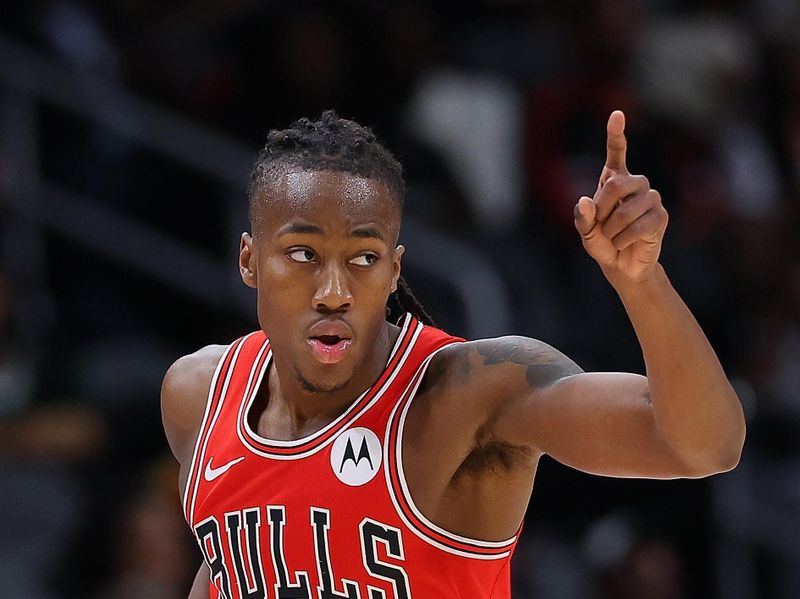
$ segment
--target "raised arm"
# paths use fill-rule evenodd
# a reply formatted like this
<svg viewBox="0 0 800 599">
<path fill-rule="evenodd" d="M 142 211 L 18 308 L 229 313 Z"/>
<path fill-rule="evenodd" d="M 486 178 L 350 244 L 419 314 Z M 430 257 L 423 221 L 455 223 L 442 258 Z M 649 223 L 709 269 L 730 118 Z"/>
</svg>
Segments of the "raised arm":
<svg viewBox="0 0 800 599">
<path fill-rule="evenodd" d="M 630 175 L 627 171 L 623 113 L 616 111 L 608 121 L 607 159 L 594 198 L 582 197 L 575 208 L 575 224 L 586 250 L 597 262 L 622 301 L 640 342 L 646 365 L 646 377 L 623 373 L 582 373 L 569 359 L 547 345 L 525 338 L 505 338 L 473 342 L 470 361 L 489 401 L 487 419 L 493 436 L 509 443 L 528 446 L 584 471 L 615 476 L 668 478 L 704 476 L 732 469 L 738 462 L 745 436 L 745 425 L 741 405 L 704 333 L 671 284 L 657 260 L 668 219 L 659 195 L 644 177 Z"/>
</svg>

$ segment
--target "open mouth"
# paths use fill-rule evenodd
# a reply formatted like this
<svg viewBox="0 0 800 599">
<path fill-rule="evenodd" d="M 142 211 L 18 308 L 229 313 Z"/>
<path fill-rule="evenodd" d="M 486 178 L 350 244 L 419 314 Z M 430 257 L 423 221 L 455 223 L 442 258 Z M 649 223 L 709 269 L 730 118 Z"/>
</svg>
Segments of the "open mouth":
<svg viewBox="0 0 800 599">
<path fill-rule="evenodd" d="M 329 346 L 333 346 L 345 339 L 341 337 L 334 335 L 323 335 L 319 336 L 313 337 L 311 338 L 318 340 L 323 344 Z"/>
<path fill-rule="evenodd" d="M 342 360 L 352 343 L 351 339 L 341 337 L 334 335 L 321 335 L 308 338 L 308 342 L 313 354 L 318 361 L 327 364 L 331 364 L 336 363 Z"/>
</svg>

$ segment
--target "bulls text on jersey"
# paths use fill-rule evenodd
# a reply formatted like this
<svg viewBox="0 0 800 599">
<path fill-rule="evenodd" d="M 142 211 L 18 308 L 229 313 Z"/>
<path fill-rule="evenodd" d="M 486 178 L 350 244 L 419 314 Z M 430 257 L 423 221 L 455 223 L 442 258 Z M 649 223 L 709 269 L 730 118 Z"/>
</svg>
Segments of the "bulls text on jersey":
<svg viewBox="0 0 800 599">
<path fill-rule="evenodd" d="M 313 595 L 307 571 L 290 572 L 284 549 L 284 539 L 287 522 L 285 505 L 268 505 L 264 511 L 269 529 L 270 551 L 275 583 L 268 589 L 261 553 L 262 511 L 256 507 L 225 513 L 223 525 L 212 516 L 196 525 L 195 531 L 213 583 L 227 599 L 233 599 L 232 585 L 236 585 L 239 591 L 238 595 L 244 599 L 362 599 L 362 589 L 356 581 L 336 577 L 327 533 L 332 525 L 330 510 L 318 507 L 310 507 L 310 517 L 316 557 L 318 584 Z M 405 559 L 401 530 L 364 517 L 358 531 L 363 566 L 369 575 L 390 584 L 393 594 L 390 598 L 383 589 L 366 584 L 364 599 L 412 599 L 408 577 L 401 564 Z M 395 561 L 390 563 L 379 558 L 378 544 L 383 545 L 385 555 Z M 222 543 L 228 546 L 233 563 L 227 563 Z"/>
</svg>

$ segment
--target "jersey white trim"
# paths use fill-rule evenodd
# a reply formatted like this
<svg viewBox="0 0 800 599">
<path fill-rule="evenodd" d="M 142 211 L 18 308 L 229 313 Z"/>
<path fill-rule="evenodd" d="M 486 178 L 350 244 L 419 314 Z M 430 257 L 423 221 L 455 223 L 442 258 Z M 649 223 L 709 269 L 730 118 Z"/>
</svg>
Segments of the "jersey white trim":
<svg viewBox="0 0 800 599">
<path fill-rule="evenodd" d="M 363 393 L 338 417 L 326 426 L 312 434 L 295 440 L 287 441 L 279 441 L 265 438 L 254 432 L 246 417 L 255 399 L 262 380 L 268 369 L 272 356 L 271 349 L 261 369 L 256 384 L 250 391 L 250 397 L 243 401 L 238 420 L 237 432 L 242 443 L 251 451 L 259 456 L 282 460 L 294 460 L 307 457 L 321 450 L 336 439 L 335 435 L 321 443 L 305 451 L 292 454 L 282 454 L 266 451 L 253 445 L 243 432 L 242 427 L 246 428 L 246 434 L 259 442 L 285 448 L 296 447 L 312 441 L 324 435 L 344 421 L 348 420 L 352 422 L 359 418 L 377 402 L 391 385 L 403 367 L 415 345 L 417 339 L 423 328 L 422 324 L 417 322 L 408 344 L 398 362 L 384 383 L 371 400 L 356 413 L 352 414 L 360 402 L 373 388 L 368 389 Z M 407 314 L 403 327 L 388 360 L 386 365 L 390 363 L 401 346 L 406 335 L 411 321 L 411 315 Z M 254 363 L 253 372 L 258 361 L 258 356 Z"/>
<path fill-rule="evenodd" d="M 446 552 L 469 558 L 485 560 L 496 560 L 508 557 L 512 549 L 496 554 L 485 554 L 457 549 L 438 541 L 414 524 L 405 514 L 397 499 L 391 476 L 390 436 L 398 410 L 403 406 L 400 413 L 395 448 L 395 465 L 402 495 L 415 517 L 427 527 L 453 542 L 473 545 L 479 548 L 492 549 L 500 549 L 513 545 L 517 539 L 517 534 L 503 541 L 488 541 L 457 535 L 433 523 L 418 509 L 411 495 L 403 468 L 402 451 L 403 431 L 407 414 L 432 358 L 440 351 L 460 342 L 455 342 L 440 347 L 430 354 L 421 365 L 403 395 L 404 400 L 398 402 L 391 414 L 385 431 L 384 454 L 384 471 L 390 498 L 398 515 L 412 532 L 428 543 Z"/>
<path fill-rule="evenodd" d="M 192 479 L 193 475 L 197 469 L 198 456 L 198 452 L 204 436 L 203 432 L 207 423 L 212 404 L 214 391 L 223 365 L 226 359 L 236 342 L 235 341 L 227 346 L 216 366 L 211 381 L 209 390 L 207 395 L 206 404 L 203 417 L 199 428 L 190 460 L 190 464 L 182 499 L 182 505 L 184 516 L 188 522 L 189 517 L 188 510 L 188 501 L 192 484 Z"/>
<path fill-rule="evenodd" d="M 227 393 L 227 389 L 233 374 L 235 365 L 242 347 L 244 346 L 250 336 L 256 334 L 255 332 L 249 334 L 238 344 L 231 360 L 215 411 L 207 431 L 203 437 L 203 442 L 202 449 L 199 455 L 199 464 L 202 466 L 206 458 L 206 451 L 210 437 L 220 413 Z M 188 522 L 190 526 L 193 526 L 195 504 L 196 504 L 197 492 L 202 477 L 199 471 L 192 492 L 191 502 L 188 515 Z M 213 395 L 216 384 L 210 388 L 209 395 L 208 404 L 210 407 L 213 397 Z M 230 351 L 231 345 L 225 355 Z M 220 364 L 224 363 L 223 359 Z"/>
</svg>

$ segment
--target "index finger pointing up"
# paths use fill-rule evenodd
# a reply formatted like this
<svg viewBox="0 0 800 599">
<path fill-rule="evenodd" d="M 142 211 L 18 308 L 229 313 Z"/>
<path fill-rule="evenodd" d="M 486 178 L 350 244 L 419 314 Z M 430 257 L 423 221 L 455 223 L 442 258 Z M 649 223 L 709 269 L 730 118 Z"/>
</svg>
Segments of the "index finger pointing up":
<svg viewBox="0 0 800 599">
<path fill-rule="evenodd" d="M 614 110 L 610 116 L 607 125 L 607 154 L 605 167 L 617 173 L 627 173 L 626 160 L 627 141 L 624 134 L 625 122 L 625 116 L 623 112 L 619 110 Z"/>
</svg>

